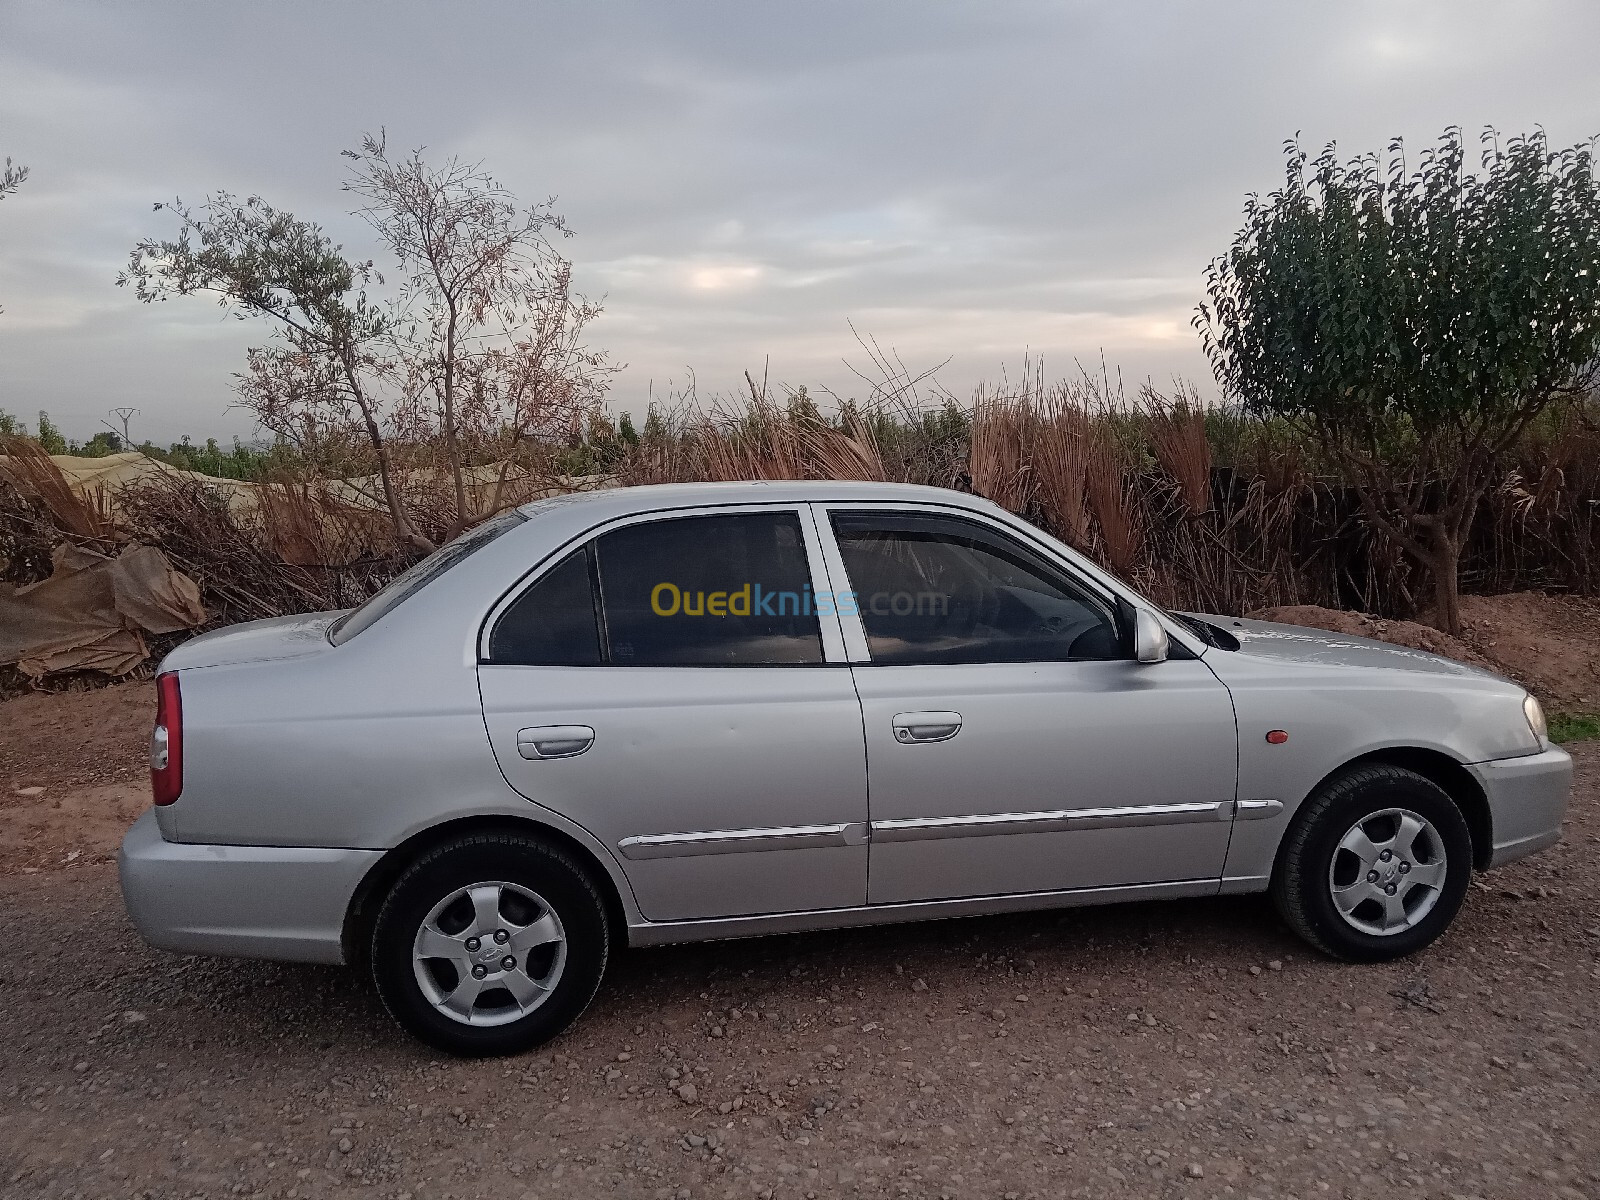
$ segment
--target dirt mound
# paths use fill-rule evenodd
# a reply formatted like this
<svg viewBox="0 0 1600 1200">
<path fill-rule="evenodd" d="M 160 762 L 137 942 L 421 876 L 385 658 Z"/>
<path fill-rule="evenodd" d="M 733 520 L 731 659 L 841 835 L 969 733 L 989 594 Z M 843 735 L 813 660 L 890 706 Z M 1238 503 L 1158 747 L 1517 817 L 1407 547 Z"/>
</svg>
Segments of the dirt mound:
<svg viewBox="0 0 1600 1200">
<path fill-rule="evenodd" d="M 1436 654 L 1496 671 L 1530 688 L 1552 711 L 1579 712 L 1600 710 L 1600 605 L 1586 598 L 1532 593 L 1514 593 L 1497 596 L 1466 596 L 1461 599 L 1464 628 L 1462 637 L 1454 638 L 1426 625 L 1309 605 L 1269 607 L 1249 614 L 1252 618 L 1318 628 L 1342 634 L 1367 637 Z"/>
<path fill-rule="evenodd" d="M 1248 614 L 1253 619 L 1317 628 L 1341 634 L 1369 638 L 1424 651 L 1498 671 L 1498 665 L 1486 659 L 1465 642 L 1421 623 L 1373 617 L 1359 612 L 1334 610 L 1312 605 L 1271 606 Z"/>
<path fill-rule="evenodd" d="M 1496 596 L 1467 596 L 1460 599 L 1467 640 L 1559 711 L 1600 711 L 1600 604 L 1586 598 L 1535 593 L 1515 593 Z"/>
</svg>

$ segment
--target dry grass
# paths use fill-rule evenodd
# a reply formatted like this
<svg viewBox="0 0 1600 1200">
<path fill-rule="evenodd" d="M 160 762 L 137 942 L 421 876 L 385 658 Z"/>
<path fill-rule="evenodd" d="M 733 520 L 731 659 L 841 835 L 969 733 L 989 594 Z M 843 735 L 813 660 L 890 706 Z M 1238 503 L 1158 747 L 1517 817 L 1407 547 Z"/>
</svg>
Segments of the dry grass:
<svg viewBox="0 0 1600 1200">
<path fill-rule="evenodd" d="M 677 413 L 664 434 L 631 450 L 617 470 L 623 484 L 741 478 L 868 478 L 971 490 L 1023 515 L 1174 607 L 1235 613 L 1278 604 L 1310 603 L 1401 616 L 1414 614 L 1427 588 L 1416 566 L 1366 527 L 1353 494 L 1314 468 L 1311 452 L 1292 432 L 1207 408 L 1186 388 L 1166 396 L 1147 386 L 1130 402 L 1110 379 L 1086 376 L 1047 387 L 1033 374 L 1017 387 L 982 388 L 966 406 L 946 396 L 914 405 L 885 385 L 875 407 L 846 406 L 837 419 L 825 420 L 810 406 L 779 405 L 753 384 L 745 406 Z M 1483 509 L 1464 562 L 1463 584 L 1482 593 L 1530 588 L 1585 593 L 1600 591 L 1600 429 L 1581 415 L 1530 433 L 1508 462 L 1500 486 Z"/>
<path fill-rule="evenodd" d="M 846 403 L 825 417 L 802 390 L 777 398 L 750 379 L 749 396 L 706 409 L 690 404 L 651 423 L 646 437 L 625 449 L 614 470 L 620 484 L 746 479 L 857 479 L 898 481 L 969 490 L 1021 514 L 1175 608 L 1236 613 L 1278 604 L 1318 604 L 1398 616 L 1414 614 L 1427 581 L 1391 544 L 1370 534 L 1354 496 L 1316 470 L 1314 453 L 1288 431 L 1205 408 L 1187 391 L 1166 396 L 1146 387 L 1132 403 L 1108 379 L 1087 377 L 1046 387 L 1036 374 L 1019 387 L 985 388 L 965 406 L 946 395 L 918 396 L 908 373 L 890 363 L 869 404 Z M 311 478 L 282 479 L 260 487 L 255 511 L 241 514 L 203 483 L 157 478 L 129 486 L 110 504 L 73 495 L 48 458 L 24 443 L 13 446 L 9 477 L 0 484 L 0 575 L 20 584 L 38 577 L 55 542 L 131 538 L 159 546 L 202 586 L 206 608 L 223 621 L 355 604 L 415 559 L 415 551 L 395 545 L 386 517 L 340 484 Z M 1539 425 L 1504 459 L 1502 475 L 1474 526 L 1463 565 L 1463 590 L 1600 592 L 1600 436 L 1591 407 Z M 569 485 L 549 468 L 553 452 L 529 446 L 514 464 L 475 481 L 474 504 L 484 514 Z M 451 515 L 444 474 L 429 469 L 429 447 L 404 448 L 406 503 L 430 532 Z"/>
<path fill-rule="evenodd" d="M 0 437 L 0 453 L 6 461 L 0 468 L 0 477 L 24 497 L 41 503 L 50 513 L 56 525 L 62 532 L 80 539 L 103 540 L 111 536 L 112 526 L 106 512 L 105 496 L 98 492 L 83 498 L 72 491 L 63 475 L 40 445 L 30 439 L 14 436 Z"/>
<path fill-rule="evenodd" d="M 971 411 L 968 471 L 972 491 L 1013 512 L 1027 511 L 1033 498 L 1035 479 L 1033 467 L 1034 436 L 1039 422 L 1039 410 L 1024 396 L 980 392 Z"/>
<path fill-rule="evenodd" d="M 1088 414 L 1067 389 L 1062 388 L 1051 394 L 1039 415 L 1033 449 L 1033 468 L 1037 500 L 1046 525 L 1061 539 L 1080 551 L 1090 551 L 1092 542 L 1087 484 L 1093 427 Z"/>
<path fill-rule="evenodd" d="M 1181 393 L 1170 401 L 1147 385 L 1140 393 L 1145 405 L 1145 421 L 1150 443 L 1157 460 L 1176 485 L 1178 497 L 1192 515 L 1200 515 L 1212 508 L 1211 478 L 1212 452 L 1205 425 L 1205 410 L 1195 397 Z"/>
<path fill-rule="evenodd" d="M 1102 424 L 1094 428 L 1090 436 L 1085 467 L 1085 484 L 1088 503 L 1094 514 L 1099 535 L 1098 547 L 1111 569 L 1126 578 L 1133 578 L 1140 564 L 1143 541 L 1143 516 L 1136 485 L 1138 476 L 1131 470 L 1111 428 Z"/>
</svg>

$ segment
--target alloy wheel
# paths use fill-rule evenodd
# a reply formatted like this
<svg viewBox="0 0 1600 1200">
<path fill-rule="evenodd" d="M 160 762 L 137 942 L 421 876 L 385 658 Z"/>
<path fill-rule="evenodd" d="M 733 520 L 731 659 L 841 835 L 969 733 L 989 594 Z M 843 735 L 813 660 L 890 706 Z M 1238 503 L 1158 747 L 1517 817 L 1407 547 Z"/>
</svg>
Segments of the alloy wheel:
<svg viewBox="0 0 1600 1200">
<path fill-rule="evenodd" d="M 541 1006 L 560 981 L 567 959 L 567 934 L 556 911 L 537 893 L 514 883 L 487 881 L 454 889 L 432 908 L 414 936 L 412 953 L 413 969 L 418 986 L 437 1011 L 454 1021 L 473 1026 L 496 1026 L 518 1020 Z"/>
<path fill-rule="evenodd" d="M 1335 908 L 1345 922 L 1360 932 L 1375 936 L 1391 936 L 1417 926 L 1437 904 L 1449 872 L 1443 838 L 1433 824 L 1416 812 L 1402 808 L 1384 808 L 1361 817 L 1339 840 L 1329 866 L 1328 883 Z"/>
</svg>

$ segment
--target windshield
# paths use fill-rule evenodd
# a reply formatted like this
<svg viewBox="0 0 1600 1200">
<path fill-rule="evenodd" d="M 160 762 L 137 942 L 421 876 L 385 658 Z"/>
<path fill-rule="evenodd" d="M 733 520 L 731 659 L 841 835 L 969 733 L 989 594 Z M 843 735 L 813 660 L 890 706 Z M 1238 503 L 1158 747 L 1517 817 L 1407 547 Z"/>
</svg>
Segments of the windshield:
<svg viewBox="0 0 1600 1200">
<path fill-rule="evenodd" d="M 458 564 L 526 519 L 518 511 L 508 511 L 462 534 L 412 566 L 331 627 L 328 639 L 335 645 L 342 644 L 372 625 L 405 600 Z"/>
</svg>

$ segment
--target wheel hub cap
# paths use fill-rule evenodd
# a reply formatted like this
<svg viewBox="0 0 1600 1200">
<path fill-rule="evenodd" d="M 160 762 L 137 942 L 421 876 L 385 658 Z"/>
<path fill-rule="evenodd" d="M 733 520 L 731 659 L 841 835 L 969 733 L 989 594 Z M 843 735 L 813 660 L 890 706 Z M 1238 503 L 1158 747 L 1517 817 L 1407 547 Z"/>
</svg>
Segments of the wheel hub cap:
<svg viewBox="0 0 1600 1200">
<path fill-rule="evenodd" d="M 457 1022 L 479 1026 L 500 1025 L 519 1019 L 540 1006 L 559 983 L 566 961 L 565 929 L 553 908 L 538 894 L 523 886 L 503 881 L 489 881 L 456 889 L 439 901 L 420 925 L 413 943 L 413 972 L 421 991 L 438 1012 Z"/>
<path fill-rule="evenodd" d="M 1429 821 L 1409 809 L 1391 808 L 1371 813 L 1353 824 L 1337 844 L 1329 868 L 1328 884 L 1336 912 L 1353 928 L 1373 936 L 1391 936 L 1414 927 L 1431 912 L 1438 899 L 1448 873 L 1442 836 Z"/>
</svg>

